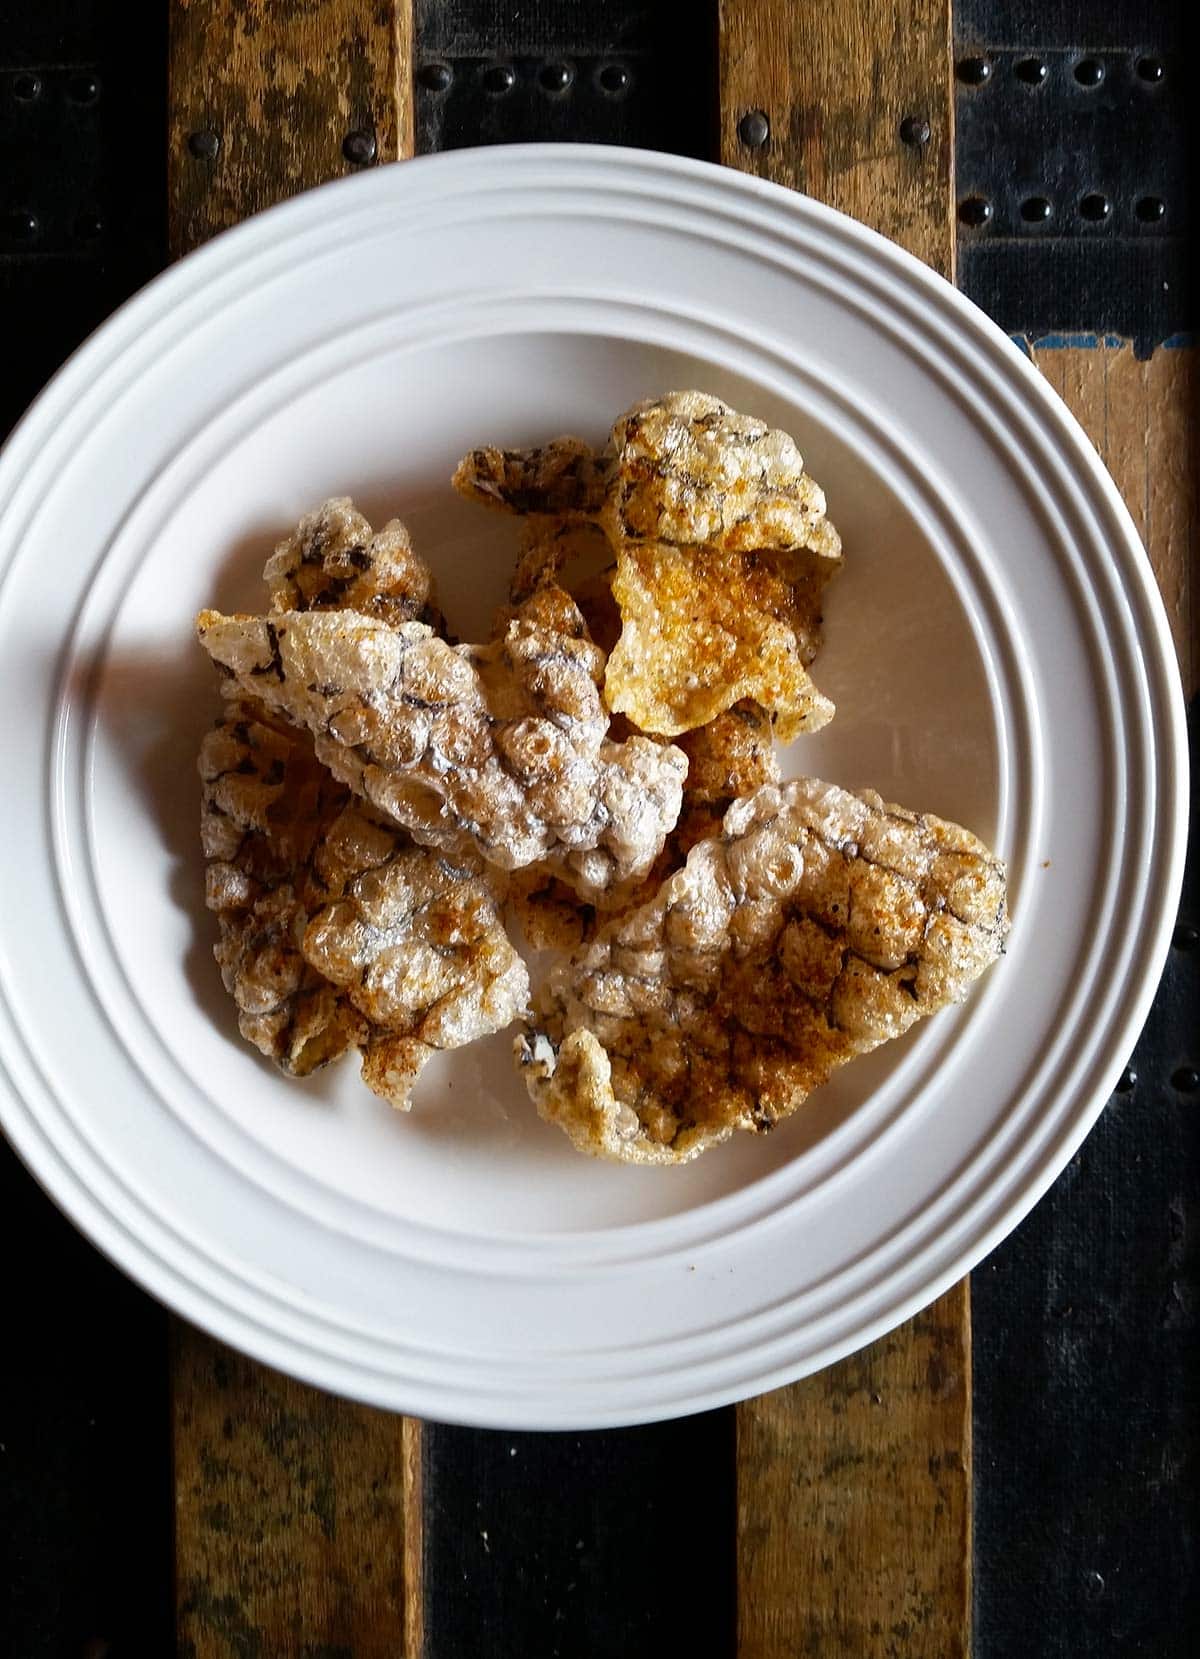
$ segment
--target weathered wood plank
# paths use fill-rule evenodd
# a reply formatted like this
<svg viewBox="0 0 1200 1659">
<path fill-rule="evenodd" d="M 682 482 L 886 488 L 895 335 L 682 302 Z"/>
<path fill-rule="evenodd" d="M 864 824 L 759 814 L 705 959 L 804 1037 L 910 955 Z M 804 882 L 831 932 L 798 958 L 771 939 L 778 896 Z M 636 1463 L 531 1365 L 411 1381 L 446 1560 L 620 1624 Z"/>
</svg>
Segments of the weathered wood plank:
<svg viewBox="0 0 1200 1659">
<path fill-rule="evenodd" d="M 943 274 L 950 275 L 954 249 L 952 188 L 953 113 L 950 0 L 840 0 L 835 6 L 800 5 L 794 0 L 720 0 L 721 155 L 725 163 L 764 176 L 830 203 L 893 238 Z M 759 144 L 752 117 L 756 111 L 766 115 L 770 134 Z"/>
<path fill-rule="evenodd" d="M 739 1659 L 788 1659 L 801 1654 L 858 1659 L 877 1654 L 947 1658 L 968 1653 L 971 1574 L 969 1307 L 964 1287 L 957 1287 L 916 1318 L 862 1352 L 799 1384 L 742 1404 L 737 1420 Z"/>
<path fill-rule="evenodd" d="M 419 1424 L 332 1398 L 238 1356 L 178 1321 L 173 1332 L 173 1439 L 175 1463 L 177 1616 L 180 1659 L 242 1659 L 251 1653 L 299 1659 L 325 1654 L 357 1659 L 418 1659 L 422 1635 Z M 171 249 L 179 255 L 252 212 L 363 165 L 411 154 L 410 6 L 402 0 L 175 0 L 171 3 L 168 194 Z"/>
<path fill-rule="evenodd" d="M 328 1396 L 247 1360 L 178 1321 L 173 1336 L 177 1631 L 180 1659 L 243 1659 L 251 1653 L 283 1659 L 339 1654 L 359 1659 L 403 1659 L 420 1654 L 420 1489 L 415 1426 L 395 1416 Z"/>
<path fill-rule="evenodd" d="M 1196 408 L 1200 385 L 1195 348 L 1159 348 L 1148 361 L 1137 360 L 1128 341 L 1114 346 L 1033 348 L 1034 360 L 1088 433 L 1118 486 L 1149 553 L 1170 618 L 1186 693 L 1192 695 L 1200 682 L 1200 582 L 1197 577 L 1197 535 Z"/>
<path fill-rule="evenodd" d="M 172 0 L 170 36 L 168 197 L 171 250 L 177 256 L 250 214 L 308 188 L 375 162 L 412 154 L 411 7 L 408 0 L 196 0 Z"/>
<path fill-rule="evenodd" d="M 790 1659 L 797 1654 L 953 1659 L 969 1650 L 971 1588 L 970 1319 L 966 1281 L 873 1347 L 813 1378 L 741 1406 L 737 1415 L 739 1659 Z M 791 0 L 721 0 L 721 148 L 724 161 L 814 195 L 870 224 L 949 277 L 955 260 L 952 185 L 953 110 L 949 4 L 941 0 L 843 0 L 835 7 L 796 6 Z"/>
</svg>

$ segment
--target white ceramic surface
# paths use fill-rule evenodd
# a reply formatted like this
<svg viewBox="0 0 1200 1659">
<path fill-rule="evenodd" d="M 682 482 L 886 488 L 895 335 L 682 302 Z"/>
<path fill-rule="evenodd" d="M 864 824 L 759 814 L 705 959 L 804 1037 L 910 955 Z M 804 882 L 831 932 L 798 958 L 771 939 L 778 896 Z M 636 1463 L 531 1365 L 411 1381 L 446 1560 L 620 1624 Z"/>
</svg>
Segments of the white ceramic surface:
<svg viewBox="0 0 1200 1659">
<path fill-rule="evenodd" d="M 97 333 L 44 392 L 0 458 L 0 684 L 8 878 L 0 887 L 0 1115 L 14 1146 L 67 1213 L 112 1259 L 185 1316 L 270 1363 L 338 1391 L 425 1416 L 503 1426 L 600 1426 L 678 1414 L 745 1396 L 818 1368 L 900 1321 L 963 1274 L 1021 1218 L 1081 1142 L 1132 1047 L 1157 979 L 1179 890 L 1186 794 L 1182 705 L 1168 631 L 1147 560 L 1115 490 L 1074 421 L 1016 349 L 963 297 L 893 246 L 811 201 L 730 172 L 644 153 L 562 146 L 454 153 L 369 173 L 303 197 L 233 231 L 157 280 Z M 833 725 L 793 747 L 786 765 L 961 820 L 1010 860 L 1013 928 L 1009 952 L 968 1005 L 849 1069 L 768 1140 L 744 1136 L 680 1171 L 629 1170 L 583 1160 L 532 1112 L 501 1035 L 430 1070 L 406 1119 L 364 1091 L 352 1063 L 303 1085 L 285 1081 L 241 1043 L 212 962 L 196 830 L 195 748 L 218 700 L 190 624 L 199 606 L 254 604 L 262 560 L 278 534 L 325 494 L 350 492 L 372 517 L 400 513 L 435 570 L 452 626 L 465 637 L 483 629 L 505 583 L 512 528 L 452 497 L 447 477 L 460 452 L 481 441 L 531 442 L 567 429 L 596 440 L 633 399 L 685 385 L 710 390 L 792 432 L 825 489 L 848 556 L 830 596 L 818 681 L 839 705 Z"/>
</svg>

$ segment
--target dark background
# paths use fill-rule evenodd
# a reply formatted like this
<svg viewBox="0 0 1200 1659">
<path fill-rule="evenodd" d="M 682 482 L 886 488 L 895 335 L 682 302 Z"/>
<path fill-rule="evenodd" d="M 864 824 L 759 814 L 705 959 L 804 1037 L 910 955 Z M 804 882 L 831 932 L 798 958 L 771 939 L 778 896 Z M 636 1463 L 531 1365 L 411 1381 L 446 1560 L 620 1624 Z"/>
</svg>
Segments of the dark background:
<svg viewBox="0 0 1200 1659">
<path fill-rule="evenodd" d="M 1200 1612 L 1196 1554 L 1200 1267 L 1199 906 L 1195 856 L 1165 981 L 1126 1078 L 1079 1156 L 1026 1222 L 973 1276 L 977 1659 L 1140 1654 L 1166 1659 L 1193 1653 Z M 1012 334 L 1119 335 L 1135 339 L 1139 354 L 1173 348 L 1196 321 L 1188 257 L 1191 206 L 1183 158 L 1196 72 L 1180 6 L 1105 0 L 1089 5 L 958 0 L 958 198 L 988 203 L 989 218 L 963 208 L 959 283 Z M 0 1232 L 4 1289 L 0 1376 L 0 1654 L 15 1659 L 160 1659 L 174 1651 L 166 1315 L 76 1236 L 0 1142 Z M 679 1423 L 593 1435 L 502 1435 L 433 1426 L 425 1437 L 429 1659 L 493 1652 L 526 1656 L 733 1652 L 735 1483 L 731 1410 Z M 72 346 L 165 263 L 166 2 L 0 0 L 0 431 L 7 429 Z M 420 150 L 529 138 L 579 138 L 714 155 L 716 5 L 697 0 L 680 29 L 675 7 L 565 0 L 504 7 L 479 0 L 417 0 L 417 137 Z M 1099 59 L 1106 76 L 1089 142 L 1079 144 L 1080 63 Z M 1109 207 L 1102 221 L 1075 212 L 1025 217 L 1028 201 L 1077 202 L 1102 190 Z M 1048 69 L 1036 100 L 1014 67 L 1033 58 Z M 973 82 L 970 60 L 983 55 L 1006 72 Z"/>
</svg>

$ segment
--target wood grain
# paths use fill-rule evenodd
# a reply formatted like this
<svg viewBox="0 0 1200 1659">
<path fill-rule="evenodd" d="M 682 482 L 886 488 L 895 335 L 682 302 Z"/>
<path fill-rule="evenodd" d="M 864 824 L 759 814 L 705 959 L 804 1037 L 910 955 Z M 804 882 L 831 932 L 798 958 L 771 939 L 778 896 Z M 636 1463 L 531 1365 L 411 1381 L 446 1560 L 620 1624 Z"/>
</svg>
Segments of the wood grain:
<svg viewBox="0 0 1200 1659">
<path fill-rule="evenodd" d="M 1195 348 L 1159 348 L 1148 361 L 1138 361 L 1129 342 L 1085 347 L 1033 348 L 1034 361 L 1089 435 L 1122 494 L 1150 556 L 1168 612 L 1187 695 L 1194 694 L 1200 681 L 1200 584 L 1197 577 L 1197 400 L 1200 388 Z"/>
<path fill-rule="evenodd" d="M 177 1633 L 180 1659 L 311 1658 L 317 1654 L 369 1659 L 413 1659 L 420 1643 L 419 1474 L 414 1426 L 404 1419 L 328 1396 L 245 1359 L 178 1321 L 173 1334 Z"/>
<path fill-rule="evenodd" d="M 971 1597 L 970 1309 L 966 1280 L 928 1310 L 867 1350 L 812 1378 L 737 1408 L 738 1659 L 791 1659 L 798 1654 L 954 1659 L 969 1652 Z M 952 68 L 949 0 L 841 0 L 833 7 L 800 6 L 789 0 L 721 0 L 721 159 L 824 200 L 873 226 L 949 277 L 954 265 Z M 766 143 L 754 147 L 747 115 L 760 110 L 770 124 Z M 926 142 L 906 143 L 900 129 L 907 118 L 929 126 Z"/>
<path fill-rule="evenodd" d="M 782 1659 L 808 1653 L 826 1659 L 860 1659 L 880 1655 L 945 1659 L 968 1652 L 971 1542 L 969 1325 L 966 1294 L 958 1287 L 894 1333 L 809 1380 L 741 1405 L 737 1422 L 739 1607 L 738 1659 Z"/>
<path fill-rule="evenodd" d="M 953 115 L 950 0 L 839 0 L 833 5 L 798 4 L 796 0 L 720 0 L 721 157 L 728 164 L 800 190 L 849 213 L 897 241 L 943 274 L 950 276 L 954 249 L 952 187 Z M 744 116 L 760 110 L 769 118 L 770 134 L 761 147 L 748 146 L 738 131 Z M 900 129 L 907 118 L 929 124 L 925 143 L 904 143 Z"/>
<path fill-rule="evenodd" d="M 358 169 L 342 150 L 349 134 L 368 134 L 374 141 L 377 162 L 412 154 L 411 5 L 403 0 L 171 0 L 168 193 L 170 247 L 175 257 L 251 214 L 303 190 Z"/>
<path fill-rule="evenodd" d="M 420 1424 L 327 1396 L 236 1355 L 189 1326 L 175 1322 L 172 1342 L 173 1430 L 176 1494 L 176 1600 L 180 1659 L 385 1659 L 419 1659 L 422 1638 L 420 1471 Z M 342 150 L 348 133 L 370 133 L 378 162 L 411 154 L 410 7 L 404 0 L 175 0 L 171 3 L 168 179 L 170 246 L 178 256 L 252 212 L 356 168 Z M 216 156 L 194 154 L 193 134 L 216 135 Z"/>
</svg>

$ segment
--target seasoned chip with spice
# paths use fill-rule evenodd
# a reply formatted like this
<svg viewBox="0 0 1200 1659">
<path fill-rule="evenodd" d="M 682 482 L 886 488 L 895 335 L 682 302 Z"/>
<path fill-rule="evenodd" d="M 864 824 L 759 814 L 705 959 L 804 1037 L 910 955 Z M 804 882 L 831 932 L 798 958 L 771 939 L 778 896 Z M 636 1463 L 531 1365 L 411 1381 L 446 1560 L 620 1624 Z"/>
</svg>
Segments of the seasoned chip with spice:
<svg viewBox="0 0 1200 1659">
<path fill-rule="evenodd" d="M 679 750 L 641 736 L 613 743 L 597 685 L 604 656 L 587 637 L 581 615 L 565 593 L 552 587 L 540 589 L 515 612 L 499 637 L 484 645 L 451 647 L 418 622 L 390 626 L 354 612 L 282 613 L 270 618 L 200 613 L 199 640 L 236 687 L 312 733 L 318 758 L 367 802 L 422 843 L 456 855 L 473 850 L 489 863 L 510 871 L 546 858 L 580 895 L 589 899 L 646 874 L 678 815 L 686 760 Z"/>
<path fill-rule="evenodd" d="M 459 867 L 372 816 L 317 762 L 309 734 L 276 722 L 247 699 L 232 704 L 201 746 L 202 836 L 208 864 L 207 903 L 218 915 L 221 937 L 214 951 L 225 986 L 236 1002 L 241 1033 L 286 1072 L 304 1077 L 354 1047 L 362 1048 L 364 1080 L 394 1104 L 405 1109 L 419 1070 L 435 1050 L 456 1047 L 508 1025 L 528 1003 L 528 975 L 506 935 L 478 860 Z"/>
<path fill-rule="evenodd" d="M 780 775 L 768 718 L 758 705 L 745 701 L 707 725 L 683 736 L 678 745 L 690 761 L 680 813 L 648 875 L 632 889 L 628 886 L 604 896 L 603 908 L 580 904 L 576 895 L 544 863 L 531 866 L 510 877 L 505 894 L 505 910 L 519 925 L 531 948 L 576 949 L 594 934 L 614 906 L 629 908 L 654 897 L 663 881 L 683 864 L 692 845 L 718 832 L 725 813 L 734 799 L 767 783 L 778 783 Z"/>
<path fill-rule="evenodd" d="M 1001 950 L 1007 929 L 1003 867 L 973 835 L 957 826 L 811 779 L 762 788 L 729 807 L 719 835 L 700 842 L 651 902 L 609 922 L 571 961 L 555 969 L 535 1000 L 531 1027 L 517 1041 L 515 1055 L 540 1113 L 587 1153 L 620 1161 L 649 1164 L 684 1163 L 739 1129 L 765 1131 L 793 1112 L 837 1067 L 907 1030 L 918 1019 L 962 998 Z"/>
</svg>

